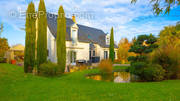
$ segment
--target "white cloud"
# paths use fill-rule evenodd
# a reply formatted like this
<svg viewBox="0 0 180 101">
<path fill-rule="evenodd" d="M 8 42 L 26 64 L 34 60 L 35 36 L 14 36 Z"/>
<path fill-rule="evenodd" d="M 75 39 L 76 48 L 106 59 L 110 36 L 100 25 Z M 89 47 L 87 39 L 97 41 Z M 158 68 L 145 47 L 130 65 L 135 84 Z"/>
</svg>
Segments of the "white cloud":
<svg viewBox="0 0 180 101">
<path fill-rule="evenodd" d="M 77 18 L 77 22 L 81 24 L 85 25 L 102 29 L 105 32 L 110 32 L 111 27 L 114 27 L 115 33 L 115 38 L 117 42 L 121 37 L 127 37 L 131 38 L 138 34 L 139 33 L 145 33 L 156 32 L 156 33 L 166 25 L 172 24 L 175 22 L 163 20 L 163 22 L 159 22 L 152 20 L 154 21 L 142 22 L 140 18 L 139 22 L 136 22 L 135 25 L 130 24 L 134 19 L 143 16 L 147 16 L 152 15 L 152 13 L 151 6 L 147 3 L 150 1 L 146 0 L 140 0 L 134 5 L 130 4 L 130 0 L 45 0 L 46 8 L 48 12 L 58 12 L 59 6 L 63 5 L 66 14 L 72 14 L 70 13 L 81 12 L 78 14 L 82 14 L 83 12 L 90 13 L 88 12 L 93 12 L 93 16 L 96 16 L 92 19 L 88 19 L 87 17 Z M 11 17 L 8 15 L 10 10 L 18 10 L 18 8 L 20 8 L 25 11 L 27 7 L 27 3 L 23 0 L 17 0 L 19 1 L 11 0 L 2 0 L 4 1 L 0 1 L 0 19 L 12 25 L 16 29 L 23 26 L 25 24 L 25 20 L 17 18 Z M 38 8 L 39 0 L 34 0 L 36 8 L 36 11 Z M 140 24 L 143 22 L 144 24 Z"/>
</svg>

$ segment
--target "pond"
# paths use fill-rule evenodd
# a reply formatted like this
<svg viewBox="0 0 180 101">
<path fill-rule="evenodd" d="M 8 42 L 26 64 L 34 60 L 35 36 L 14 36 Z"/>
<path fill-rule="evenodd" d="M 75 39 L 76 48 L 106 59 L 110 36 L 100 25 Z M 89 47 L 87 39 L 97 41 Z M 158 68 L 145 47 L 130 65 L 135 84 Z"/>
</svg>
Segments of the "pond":
<svg viewBox="0 0 180 101">
<path fill-rule="evenodd" d="M 89 79 L 97 80 L 104 81 L 112 82 L 117 83 L 125 83 L 134 82 L 138 81 L 138 77 L 129 73 L 129 72 L 124 71 L 120 71 L 118 72 L 114 72 L 111 74 L 105 74 L 107 75 L 99 74 L 95 74 L 87 75 L 86 77 Z"/>
</svg>

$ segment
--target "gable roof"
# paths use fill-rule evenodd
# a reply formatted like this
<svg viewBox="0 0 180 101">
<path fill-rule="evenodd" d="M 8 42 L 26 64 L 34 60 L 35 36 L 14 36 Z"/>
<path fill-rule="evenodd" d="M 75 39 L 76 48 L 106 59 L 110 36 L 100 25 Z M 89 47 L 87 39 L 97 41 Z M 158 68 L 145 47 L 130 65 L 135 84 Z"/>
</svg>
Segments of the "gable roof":
<svg viewBox="0 0 180 101">
<path fill-rule="evenodd" d="M 78 41 L 81 42 L 86 42 L 95 44 L 99 44 L 100 46 L 104 48 L 108 48 L 109 46 L 110 45 L 106 45 L 106 40 L 105 42 L 106 35 L 102 30 L 86 26 L 78 24 L 76 25 L 79 27 L 78 32 Z M 53 36 L 56 38 L 57 32 L 57 15 L 48 13 L 47 17 L 48 27 Z M 72 41 L 70 37 L 70 27 L 75 24 L 72 20 L 73 19 L 67 18 L 66 19 L 66 32 L 67 30 L 66 39 L 68 41 Z M 116 44 L 115 47 L 116 48 L 118 48 Z"/>
</svg>

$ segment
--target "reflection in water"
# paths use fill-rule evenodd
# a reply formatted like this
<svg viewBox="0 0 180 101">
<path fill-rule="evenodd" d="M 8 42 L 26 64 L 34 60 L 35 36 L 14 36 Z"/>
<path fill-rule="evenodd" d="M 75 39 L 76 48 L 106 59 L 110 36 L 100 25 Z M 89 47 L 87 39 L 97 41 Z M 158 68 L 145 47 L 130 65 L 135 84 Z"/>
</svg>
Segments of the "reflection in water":
<svg viewBox="0 0 180 101">
<path fill-rule="evenodd" d="M 125 72 L 114 72 L 114 82 L 119 83 L 125 83 L 130 82 L 131 79 L 130 74 L 131 73 Z"/>
<path fill-rule="evenodd" d="M 113 74 L 103 75 L 99 75 L 101 74 L 87 76 L 88 79 L 100 80 L 105 81 L 112 81 L 116 83 L 127 83 L 133 80 L 131 79 L 133 78 L 129 72 L 114 72 Z"/>
</svg>

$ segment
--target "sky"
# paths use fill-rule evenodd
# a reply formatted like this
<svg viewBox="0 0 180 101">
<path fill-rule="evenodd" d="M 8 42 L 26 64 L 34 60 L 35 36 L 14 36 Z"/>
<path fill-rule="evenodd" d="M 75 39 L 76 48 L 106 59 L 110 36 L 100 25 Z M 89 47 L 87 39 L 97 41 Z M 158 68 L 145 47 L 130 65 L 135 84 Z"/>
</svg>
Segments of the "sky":
<svg viewBox="0 0 180 101">
<path fill-rule="evenodd" d="M 114 30 L 114 34 L 115 42 L 118 43 L 121 38 L 127 38 L 130 40 L 134 37 L 143 34 L 148 34 L 152 33 L 153 35 L 158 36 L 159 32 L 166 26 L 171 25 L 175 25 L 180 19 L 180 7 L 173 7 L 169 15 L 164 15 L 156 16 L 153 14 L 152 7 L 149 3 L 148 0 L 140 0 L 135 4 L 131 4 L 130 1 L 132 0 L 44 0 L 46 6 L 47 12 L 52 13 L 57 13 L 60 5 L 62 5 L 64 8 L 66 15 L 66 17 L 71 18 L 72 14 L 76 15 L 76 19 L 77 23 L 96 28 L 101 29 L 106 33 L 110 33 L 110 30 L 113 26 Z M 29 2 L 32 1 L 35 3 L 36 10 L 38 10 L 38 8 L 39 0 L 0 0 L 0 23 L 4 23 L 4 30 L 1 36 L 7 38 L 10 46 L 18 44 L 25 44 L 25 31 L 21 29 L 25 27 L 25 16 L 24 14 L 27 8 Z"/>
</svg>

